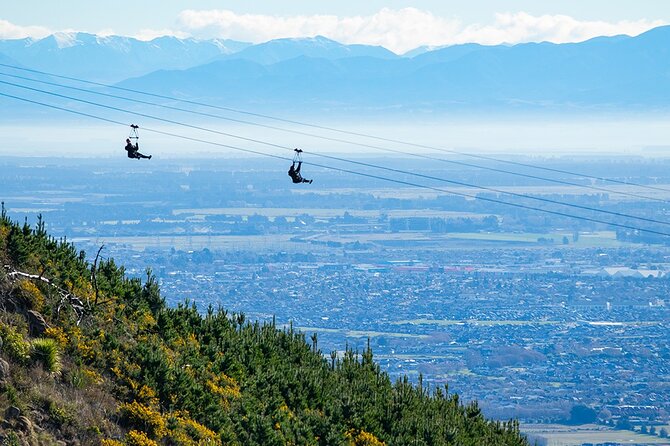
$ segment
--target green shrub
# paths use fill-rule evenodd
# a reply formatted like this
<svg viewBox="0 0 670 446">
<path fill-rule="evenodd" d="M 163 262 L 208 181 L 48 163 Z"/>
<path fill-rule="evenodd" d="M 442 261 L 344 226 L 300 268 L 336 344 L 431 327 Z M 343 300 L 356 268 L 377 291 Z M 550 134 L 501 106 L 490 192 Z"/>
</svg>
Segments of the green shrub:
<svg viewBox="0 0 670 446">
<path fill-rule="evenodd" d="M 29 358 L 30 350 L 30 344 L 24 340 L 23 335 L 14 327 L 8 324 L 0 323 L 0 338 L 2 341 L 0 344 L 3 351 L 13 360 L 20 363 L 24 363 Z"/>
<path fill-rule="evenodd" d="M 60 358 L 60 355 L 57 343 L 54 339 L 48 338 L 39 338 L 31 341 L 31 352 L 30 356 L 33 361 L 41 361 L 45 370 L 53 374 L 57 374 L 61 372 L 62 366 Z"/>
<path fill-rule="evenodd" d="M 10 383 L 4 383 L 0 388 L 0 395 L 3 393 L 10 405 L 19 406 L 21 403 L 18 393 L 17 389 Z"/>
<path fill-rule="evenodd" d="M 73 415 L 65 408 L 59 405 L 53 401 L 49 401 L 47 405 L 47 412 L 51 418 L 58 426 L 62 426 L 66 424 L 72 423 L 73 419 Z"/>
<path fill-rule="evenodd" d="M 10 431 L 7 435 L 3 440 L 2 442 L 2 446 L 20 446 L 22 443 L 18 436 L 15 432 Z"/>
</svg>

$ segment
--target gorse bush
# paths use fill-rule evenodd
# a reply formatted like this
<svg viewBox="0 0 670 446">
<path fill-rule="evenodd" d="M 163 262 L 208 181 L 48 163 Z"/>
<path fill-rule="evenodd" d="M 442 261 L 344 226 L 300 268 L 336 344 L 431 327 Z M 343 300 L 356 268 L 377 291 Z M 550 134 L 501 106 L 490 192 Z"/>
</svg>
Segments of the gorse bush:
<svg viewBox="0 0 670 446">
<path fill-rule="evenodd" d="M 150 439 L 145 433 L 141 431 L 132 430 L 126 435 L 125 442 L 125 446 L 158 446 L 158 443 Z"/>
<path fill-rule="evenodd" d="M 45 303 L 45 297 L 37 286 L 30 280 L 20 280 L 18 287 L 23 301 L 28 309 L 42 311 Z"/>
<path fill-rule="evenodd" d="M 167 425 L 165 420 L 160 412 L 136 401 L 130 403 L 125 403 L 120 406 L 121 420 L 132 427 L 137 428 L 148 433 L 154 438 L 160 439 L 167 434 Z"/>
</svg>

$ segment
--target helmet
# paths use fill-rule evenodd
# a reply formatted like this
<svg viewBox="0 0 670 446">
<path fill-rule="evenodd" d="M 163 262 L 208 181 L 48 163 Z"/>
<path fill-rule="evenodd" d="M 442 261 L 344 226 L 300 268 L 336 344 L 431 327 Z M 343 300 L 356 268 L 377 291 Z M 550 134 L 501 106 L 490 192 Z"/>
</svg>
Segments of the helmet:
<svg viewBox="0 0 670 446">
<path fill-rule="evenodd" d="M 129 144 L 130 140 L 129 137 L 128 139 L 127 137 L 126 142 L 128 142 Z"/>
</svg>

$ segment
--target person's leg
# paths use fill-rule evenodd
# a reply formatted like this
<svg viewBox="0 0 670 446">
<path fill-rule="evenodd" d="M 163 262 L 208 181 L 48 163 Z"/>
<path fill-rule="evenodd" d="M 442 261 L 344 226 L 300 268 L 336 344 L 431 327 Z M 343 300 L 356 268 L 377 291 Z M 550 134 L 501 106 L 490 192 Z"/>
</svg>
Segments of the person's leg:
<svg viewBox="0 0 670 446">
<path fill-rule="evenodd" d="M 300 162 L 302 161 L 298 162 L 298 166 L 296 170 L 296 173 L 299 174 L 300 172 L 302 162 Z"/>
</svg>

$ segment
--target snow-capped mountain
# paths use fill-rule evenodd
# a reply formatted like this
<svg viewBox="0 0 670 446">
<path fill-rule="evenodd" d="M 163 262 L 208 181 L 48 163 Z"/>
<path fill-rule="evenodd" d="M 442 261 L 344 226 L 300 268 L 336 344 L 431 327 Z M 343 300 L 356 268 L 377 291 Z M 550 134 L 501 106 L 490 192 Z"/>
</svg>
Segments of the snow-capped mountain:
<svg viewBox="0 0 670 446">
<path fill-rule="evenodd" d="M 173 37 L 160 37 L 147 42 L 128 37 L 116 36 L 101 36 L 84 33 L 69 33 L 59 32 L 38 40 L 28 38 L 15 40 L 0 40 L 0 52 L 20 64 L 31 68 L 104 82 L 115 82 L 133 76 L 139 76 L 160 69 L 184 69 L 203 64 L 219 57 L 239 51 L 251 44 L 229 40 L 209 40 L 181 39 Z"/>
</svg>

